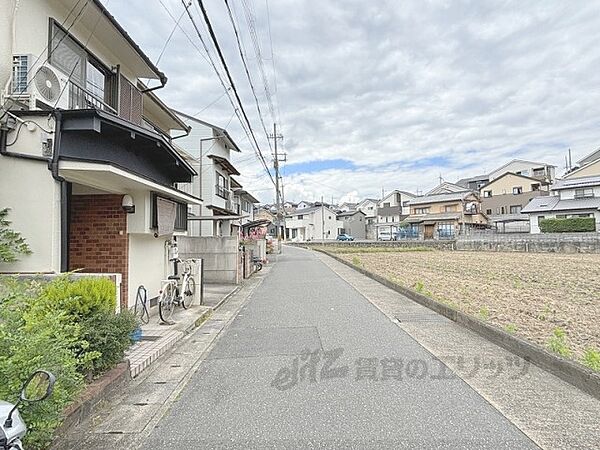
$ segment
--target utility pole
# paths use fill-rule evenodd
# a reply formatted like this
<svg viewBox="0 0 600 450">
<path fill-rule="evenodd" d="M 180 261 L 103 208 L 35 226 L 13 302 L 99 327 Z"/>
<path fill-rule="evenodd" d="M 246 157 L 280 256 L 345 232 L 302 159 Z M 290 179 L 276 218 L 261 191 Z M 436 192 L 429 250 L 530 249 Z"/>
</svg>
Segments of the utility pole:
<svg viewBox="0 0 600 450">
<path fill-rule="evenodd" d="M 277 128 L 275 122 L 273 125 L 273 134 L 269 136 L 274 142 L 274 159 L 275 181 L 277 213 L 276 214 L 278 247 L 280 248 L 282 236 L 281 224 L 282 216 L 286 216 L 282 202 L 280 187 L 280 183 L 279 164 L 280 160 L 279 157 L 277 144 L 279 139 L 283 139 L 283 135 L 277 134 Z M 283 160 L 281 161 L 285 161 L 285 154 Z M 284 238 L 285 240 L 285 233 Z"/>
<path fill-rule="evenodd" d="M 324 203 L 323 196 L 321 196 L 321 203 L 322 221 L 322 245 L 326 244 L 325 243 L 325 233 L 324 226 L 325 228 L 324 209 Z"/>
</svg>

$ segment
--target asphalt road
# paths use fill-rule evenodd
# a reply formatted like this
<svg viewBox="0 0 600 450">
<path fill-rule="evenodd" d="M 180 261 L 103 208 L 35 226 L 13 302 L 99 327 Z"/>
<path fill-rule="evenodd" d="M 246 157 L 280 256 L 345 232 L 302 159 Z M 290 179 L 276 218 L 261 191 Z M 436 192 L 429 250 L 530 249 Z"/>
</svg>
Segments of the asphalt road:
<svg viewBox="0 0 600 450">
<path fill-rule="evenodd" d="M 412 448 L 461 449 L 537 448 L 530 440 L 492 406 L 310 252 L 286 247 L 282 256 L 201 364 L 170 411 L 162 419 L 142 447 L 164 449 L 221 448 Z"/>
</svg>

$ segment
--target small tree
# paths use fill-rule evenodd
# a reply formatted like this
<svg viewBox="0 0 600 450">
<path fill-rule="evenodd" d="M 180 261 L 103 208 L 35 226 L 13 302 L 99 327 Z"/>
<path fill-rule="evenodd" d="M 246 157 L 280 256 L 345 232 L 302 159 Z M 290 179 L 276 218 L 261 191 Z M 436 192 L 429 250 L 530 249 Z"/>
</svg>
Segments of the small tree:
<svg viewBox="0 0 600 450">
<path fill-rule="evenodd" d="M 17 254 L 30 254 L 31 252 L 29 246 L 19 232 L 14 231 L 10 227 L 11 222 L 7 220 L 9 208 L 0 209 L 0 262 L 12 262 L 17 261 Z"/>
</svg>

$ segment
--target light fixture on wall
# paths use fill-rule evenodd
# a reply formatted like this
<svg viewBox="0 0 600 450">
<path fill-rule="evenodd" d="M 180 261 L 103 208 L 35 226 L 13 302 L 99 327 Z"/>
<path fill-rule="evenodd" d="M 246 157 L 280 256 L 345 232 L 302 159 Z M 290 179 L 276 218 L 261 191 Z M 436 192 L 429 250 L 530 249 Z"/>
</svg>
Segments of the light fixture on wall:
<svg viewBox="0 0 600 450">
<path fill-rule="evenodd" d="M 131 195 L 127 194 L 123 196 L 122 201 L 122 207 L 125 212 L 129 214 L 135 213 L 135 208 L 134 201 Z"/>
</svg>

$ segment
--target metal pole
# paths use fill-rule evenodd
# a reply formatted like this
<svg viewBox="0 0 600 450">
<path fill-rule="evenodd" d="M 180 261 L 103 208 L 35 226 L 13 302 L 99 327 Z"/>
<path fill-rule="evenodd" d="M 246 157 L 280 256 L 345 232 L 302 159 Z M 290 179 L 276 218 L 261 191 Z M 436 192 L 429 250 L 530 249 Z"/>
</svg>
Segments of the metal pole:
<svg viewBox="0 0 600 450">
<path fill-rule="evenodd" d="M 325 224 L 324 213 L 324 209 L 323 196 L 321 196 L 321 203 L 322 221 L 322 243 L 324 246 L 325 242 L 325 232 L 324 228 Z"/>
<path fill-rule="evenodd" d="M 274 140 L 274 162 L 276 193 L 277 215 L 276 219 L 277 223 L 277 231 L 278 249 L 281 245 L 281 203 L 279 185 L 279 163 L 278 159 L 277 138 L 276 124 L 274 122 L 273 126 L 274 134 L 273 132 Z"/>
</svg>

